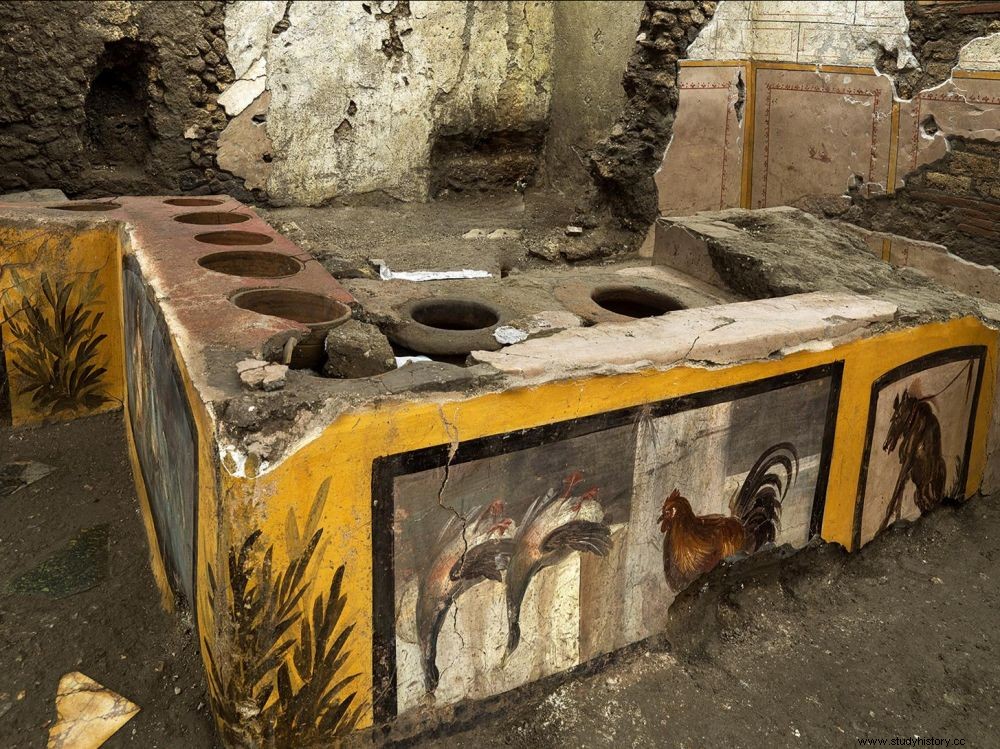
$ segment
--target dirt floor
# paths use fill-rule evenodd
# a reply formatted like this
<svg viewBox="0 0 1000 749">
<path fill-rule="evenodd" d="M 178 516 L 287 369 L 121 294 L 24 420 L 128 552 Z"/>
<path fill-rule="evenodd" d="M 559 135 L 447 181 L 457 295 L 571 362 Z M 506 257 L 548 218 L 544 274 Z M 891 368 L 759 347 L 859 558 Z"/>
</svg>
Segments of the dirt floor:
<svg viewBox="0 0 1000 749">
<path fill-rule="evenodd" d="M 58 681 L 65 672 L 79 671 L 138 704 L 142 710 L 107 743 L 106 747 L 197 748 L 214 746 L 214 728 L 208 713 L 204 679 L 189 617 L 172 617 L 163 612 L 148 563 L 146 543 L 125 446 L 121 412 L 46 427 L 20 430 L 0 429 L 0 462 L 36 460 L 55 469 L 48 475 L 8 496 L 0 496 L 0 747 L 45 747 L 49 724 L 55 719 L 54 700 Z M 81 555 L 65 566 L 63 578 L 70 590 L 93 585 L 87 590 L 56 599 L 61 580 L 49 586 L 50 595 L 13 592 L 10 588 L 25 588 L 25 573 L 64 550 L 81 531 L 104 527 L 97 553 Z"/>
<path fill-rule="evenodd" d="M 658 643 L 647 643 L 597 670 L 544 683 L 490 706 L 491 713 L 410 742 L 420 747 L 545 747 L 858 746 L 858 738 L 915 737 L 965 740 L 964 746 L 994 746 L 1000 722 L 1000 627 L 1000 501 L 985 497 L 955 509 L 945 507 L 913 526 L 897 527 L 853 557 L 828 544 L 810 548 L 788 559 L 766 557 L 718 571 L 676 604 L 673 627 Z M 0 501 L 0 747 L 42 747 L 53 715 L 56 684 L 63 673 L 77 669 L 136 702 L 143 709 L 107 746 L 209 748 L 215 745 L 198 655 L 188 619 L 163 614 L 152 581 L 118 413 L 51 427 L 0 432 L 0 461 L 36 460 L 55 468 L 52 473 Z M 25 573 L 67 545 L 81 530 L 107 528 L 106 556 L 92 554 L 69 576 L 69 587 L 93 587 L 62 598 L 24 593 Z"/>
<path fill-rule="evenodd" d="M 643 236 L 615 228 L 610 222 L 588 212 L 582 202 L 556 192 L 534 190 L 527 193 L 479 194 L 426 203 L 404 203 L 383 198 L 316 208 L 305 207 L 257 209 L 261 216 L 280 232 L 318 258 L 332 275 L 341 279 L 374 275 L 372 260 L 382 260 L 393 271 L 472 269 L 488 271 L 496 276 L 532 267 L 553 267 L 572 262 L 601 263 L 635 249 Z"/>
</svg>

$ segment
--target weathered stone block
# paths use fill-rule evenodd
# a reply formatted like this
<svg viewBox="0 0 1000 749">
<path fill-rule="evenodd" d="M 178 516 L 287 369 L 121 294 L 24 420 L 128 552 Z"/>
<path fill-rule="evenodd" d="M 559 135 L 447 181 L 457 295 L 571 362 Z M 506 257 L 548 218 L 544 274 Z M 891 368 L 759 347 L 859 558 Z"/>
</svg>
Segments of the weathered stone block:
<svg viewBox="0 0 1000 749">
<path fill-rule="evenodd" d="M 328 359 L 323 369 L 325 375 L 338 378 L 355 378 L 372 376 L 388 372 L 395 368 L 395 357 L 389 341 L 376 326 L 356 320 L 351 320 L 331 330 L 327 336 L 325 344 Z"/>
<path fill-rule="evenodd" d="M 67 198 L 63 191 L 58 189 L 36 189 L 21 192 L 11 193 L 0 195 L 0 202 L 53 202 L 66 201 Z"/>
</svg>

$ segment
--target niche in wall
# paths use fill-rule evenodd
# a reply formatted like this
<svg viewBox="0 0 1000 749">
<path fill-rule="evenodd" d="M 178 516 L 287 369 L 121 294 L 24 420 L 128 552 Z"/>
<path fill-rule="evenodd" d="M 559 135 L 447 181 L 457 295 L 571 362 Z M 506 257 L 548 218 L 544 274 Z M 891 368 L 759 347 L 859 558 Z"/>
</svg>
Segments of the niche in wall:
<svg viewBox="0 0 1000 749">
<path fill-rule="evenodd" d="M 142 167 L 148 157 L 155 135 L 150 121 L 148 89 L 152 64 L 152 51 L 150 47 L 134 40 L 125 39 L 107 43 L 97 65 L 97 71 L 90 86 L 85 102 L 85 121 L 82 136 L 85 152 L 93 168 L 112 167 L 123 169 Z"/>
<path fill-rule="evenodd" d="M 530 126 L 525 128 L 483 132 L 435 133 L 431 156 L 432 194 L 438 195 L 447 190 L 459 193 L 498 190 L 520 184 L 531 184 L 537 171 L 546 129 L 540 126 Z"/>
</svg>

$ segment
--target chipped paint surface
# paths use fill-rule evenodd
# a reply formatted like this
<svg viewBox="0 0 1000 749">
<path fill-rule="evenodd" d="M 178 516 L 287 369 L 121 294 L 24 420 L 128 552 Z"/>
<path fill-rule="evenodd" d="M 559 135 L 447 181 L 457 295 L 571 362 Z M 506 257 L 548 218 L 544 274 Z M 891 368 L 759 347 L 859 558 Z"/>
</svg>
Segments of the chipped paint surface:
<svg viewBox="0 0 1000 749">
<path fill-rule="evenodd" d="M 231 115 L 242 111 L 266 89 L 270 94 L 266 128 L 273 145 L 273 160 L 266 184 L 272 199 L 283 204 L 316 204 L 338 195 L 381 190 L 401 199 L 424 199 L 429 195 L 431 153 L 436 133 L 488 132 L 529 128 L 545 122 L 551 93 L 552 4 L 523 0 L 512 3 L 459 3 L 432 1 L 351 3 L 303 2 L 254 2 L 243 0 L 226 7 L 226 30 L 237 80 L 219 99 Z"/>
<path fill-rule="evenodd" d="M 962 70 L 969 71 L 1000 71 L 1000 32 L 972 40 L 961 49 L 957 67 Z"/>
<path fill-rule="evenodd" d="M 696 310 L 682 310 L 669 315 L 609 327 L 599 326 L 566 330 L 547 338 L 524 342 L 497 352 L 475 352 L 476 359 L 490 364 L 503 372 L 530 380 L 537 377 L 542 381 L 551 377 L 551 360 L 572 363 L 576 375 L 633 371 L 650 368 L 665 368 L 687 361 L 704 362 L 714 367 L 760 358 L 819 337 L 835 341 L 863 334 L 866 328 L 892 319 L 897 307 L 892 303 L 849 296 L 816 293 L 763 301 L 747 302 Z"/>
<path fill-rule="evenodd" d="M 892 192 L 904 184 L 906 174 L 945 155 L 948 134 L 998 140 L 1000 131 L 1000 79 L 996 78 L 998 34 L 972 40 L 963 47 L 951 77 L 935 87 L 915 92 L 912 99 L 899 98 L 896 89 L 901 79 L 920 67 L 911 49 L 905 5 L 900 2 L 746 2 L 723 0 L 709 23 L 687 51 L 691 62 L 682 62 L 679 84 L 681 94 L 674 134 L 656 177 L 661 215 L 675 215 L 740 206 L 758 208 L 791 204 L 808 196 L 844 195 L 850 187 L 869 197 Z M 876 66 L 885 54 L 894 55 L 895 77 L 877 72 Z M 694 168 L 705 176 L 699 181 L 684 178 Z"/>
<path fill-rule="evenodd" d="M 849 0 L 829 0 L 825 2 L 777 0 L 749 2 L 738 0 L 721 0 L 713 18 L 688 49 L 689 59 L 707 60 L 750 59 L 862 66 L 872 66 L 882 49 L 896 52 L 898 68 L 916 66 L 907 34 L 908 22 L 902 2 L 872 2 Z"/>
</svg>

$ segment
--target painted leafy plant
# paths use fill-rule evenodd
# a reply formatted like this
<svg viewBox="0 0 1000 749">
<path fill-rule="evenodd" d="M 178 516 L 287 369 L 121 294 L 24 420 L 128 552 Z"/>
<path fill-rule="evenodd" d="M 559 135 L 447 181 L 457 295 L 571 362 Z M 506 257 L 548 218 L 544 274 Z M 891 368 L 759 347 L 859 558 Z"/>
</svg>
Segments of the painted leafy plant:
<svg viewBox="0 0 1000 749">
<path fill-rule="evenodd" d="M 366 706 L 349 687 L 359 676 L 344 671 L 351 654 L 348 644 L 355 625 L 344 625 L 342 619 L 347 600 L 342 590 L 345 565 L 338 567 L 327 592 L 317 595 L 307 613 L 301 607 L 312 587 L 312 578 L 307 574 L 321 544 L 323 529 L 316 527 L 329 489 L 329 478 L 320 487 L 304 532 L 300 535 L 293 515 L 289 514 L 289 560 L 282 570 L 274 570 L 272 544 L 265 550 L 258 565 L 251 561 L 262 531 L 255 531 L 228 553 L 228 585 L 220 590 L 213 568 L 208 566 L 210 605 L 215 612 L 217 601 L 223 604 L 226 624 L 219 630 L 214 647 L 205 641 L 212 698 L 226 741 L 237 745 L 306 746 L 346 735 L 356 728 Z"/>
<path fill-rule="evenodd" d="M 341 590 L 345 568 L 342 564 L 336 571 L 327 595 L 320 594 L 314 601 L 311 614 L 300 619 L 298 637 L 293 641 L 291 661 L 282 663 L 276 674 L 278 698 L 272 705 L 275 745 L 279 747 L 308 745 L 350 733 L 357 725 L 364 712 L 364 702 L 356 701 L 357 691 L 344 695 L 345 690 L 360 674 L 344 674 L 344 667 L 350 655 L 347 644 L 354 628 L 353 624 L 338 629 L 347 599 Z M 291 673 L 293 669 L 302 686 L 297 691 L 292 688 Z"/>
<path fill-rule="evenodd" d="M 94 309 L 104 288 L 97 282 L 96 273 L 83 274 L 74 281 L 59 279 L 52 281 L 47 273 L 41 273 L 35 291 L 27 293 L 33 286 L 11 269 L 11 278 L 22 294 L 20 305 L 10 309 L 4 307 L 3 314 L 11 340 L 6 344 L 13 354 L 7 359 L 19 376 L 15 379 L 18 395 L 29 395 L 35 407 L 47 410 L 50 415 L 98 407 L 108 401 L 104 379 L 107 369 L 101 363 L 100 345 L 107 335 L 97 332 L 104 314 Z"/>
</svg>

